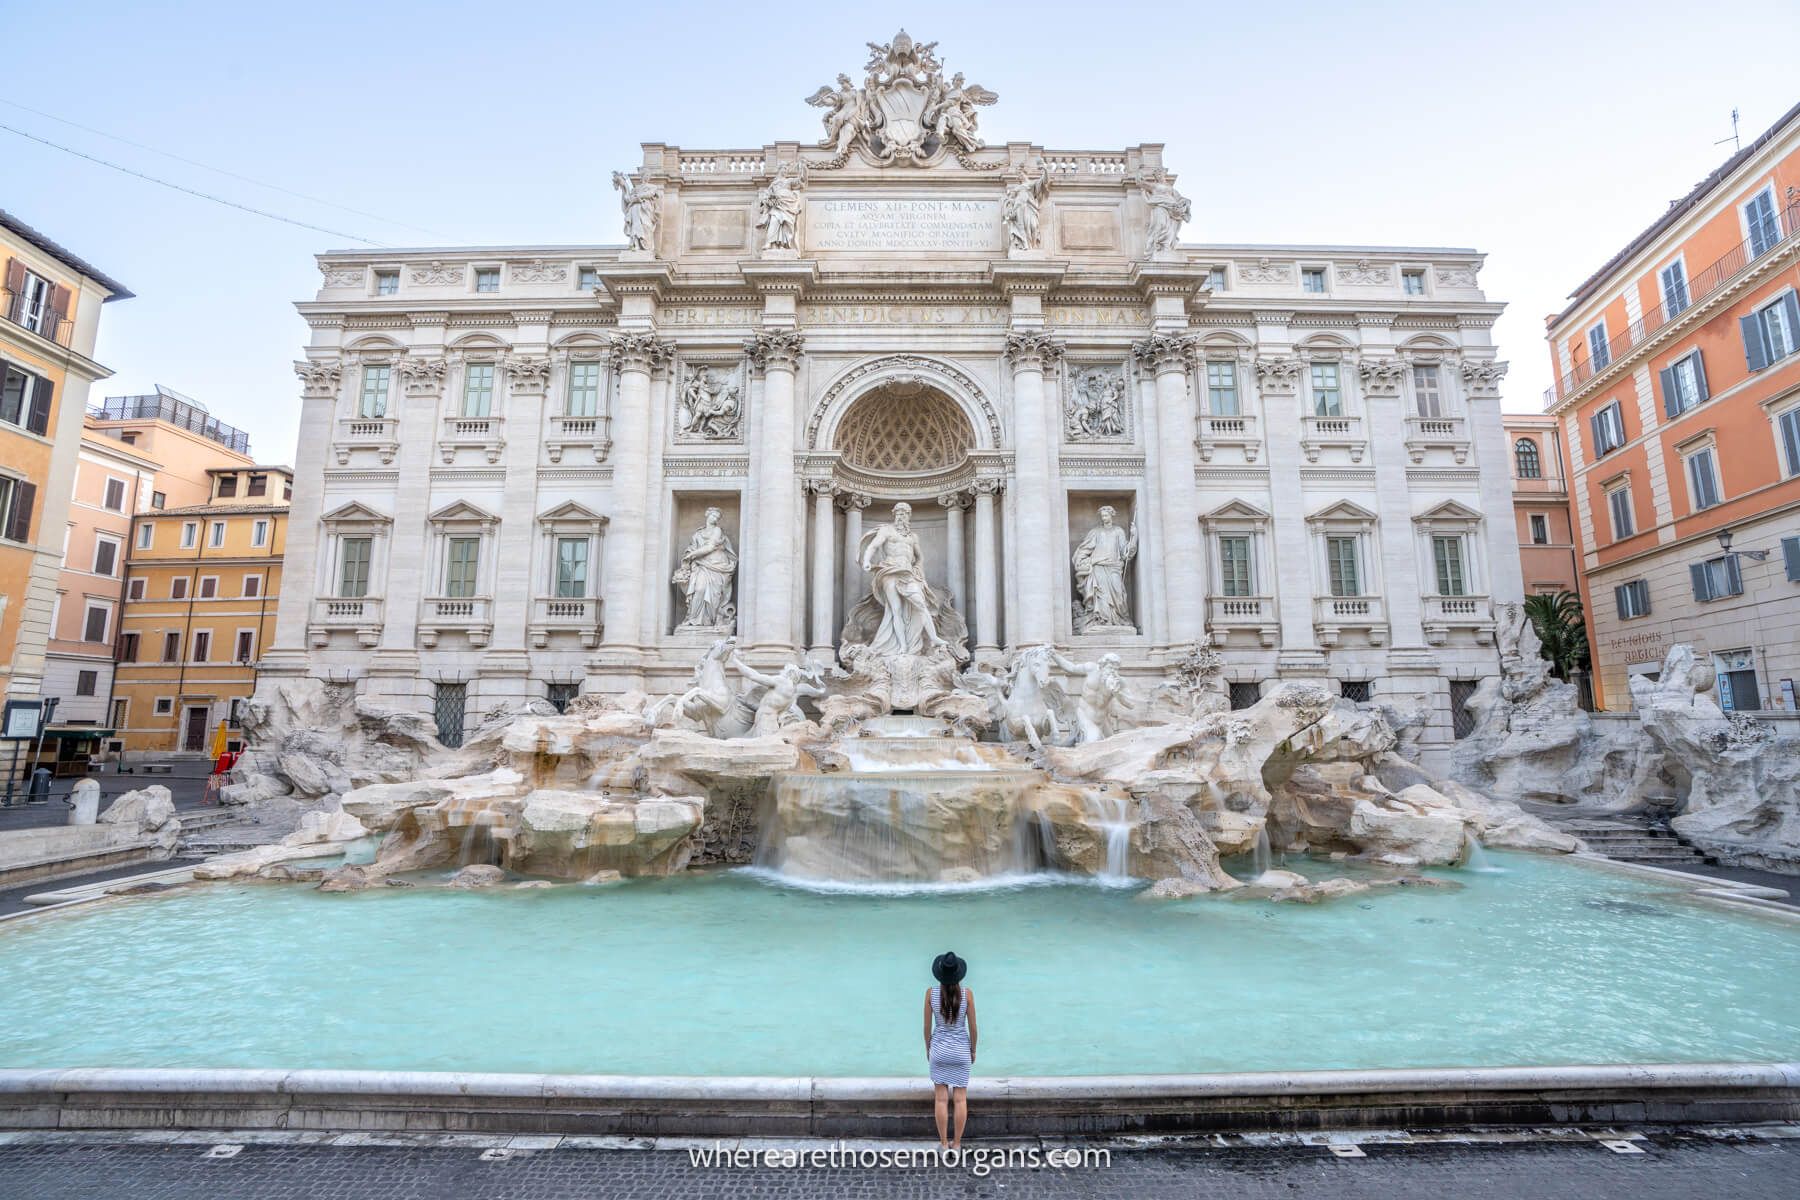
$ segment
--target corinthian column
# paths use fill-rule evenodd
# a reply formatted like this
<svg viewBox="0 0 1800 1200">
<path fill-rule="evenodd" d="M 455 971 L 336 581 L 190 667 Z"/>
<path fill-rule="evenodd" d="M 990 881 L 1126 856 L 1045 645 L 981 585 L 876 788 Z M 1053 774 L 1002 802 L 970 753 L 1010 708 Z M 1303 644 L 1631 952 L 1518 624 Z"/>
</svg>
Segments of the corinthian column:
<svg viewBox="0 0 1800 1200">
<path fill-rule="evenodd" d="M 975 572 L 976 578 L 974 602 L 976 649 L 991 654 L 998 652 L 998 609 L 996 579 L 998 568 L 995 498 L 1001 487 L 997 479 L 989 478 L 976 480 L 974 509 L 975 525 Z"/>
<path fill-rule="evenodd" d="M 845 493 L 839 501 L 845 512 L 843 567 L 843 591 L 847 613 L 861 600 L 863 589 L 863 574 L 858 557 L 863 533 L 862 511 L 871 505 L 871 496 L 855 493 Z"/>
<path fill-rule="evenodd" d="M 649 505 L 648 486 L 651 417 L 650 388 L 652 372 L 669 360 L 672 348 L 649 333 L 624 333 L 613 338 L 613 352 L 619 368 L 618 403 L 612 422 L 615 448 L 610 517 L 606 542 L 602 649 L 616 662 L 637 663 L 642 653 L 643 598 L 647 589 L 643 578 Z"/>
<path fill-rule="evenodd" d="M 836 489 L 830 480 L 821 480 L 811 483 L 814 511 L 811 618 L 811 649 L 822 661 L 831 661 L 833 638 L 835 550 L 834 539 L 834 494 Z"/>
<path fill-rule="evenodd" d="M 1160 444 L 1157 449 L 1161 497 L 1160 526 L 1162 553 L 1161 571 L 1165 584 L 1168 641 L 1175 647 L 1196 644 L 1204 635 L 1204 595 L 1198 505 L 1191 434 L 1181 432 L 1193 429 L 1192 407 L 1185 380 L 1192 355 L 1192 340 L 1178 335 L 1155 334 L 1134 346 L 1134 354 L 1154 373 L 1154 388 Z"/>
<path fill-rule="evenodd" d="M 1026 331 L 1007 334 L 1005 354 L 1012 370 L 1015 510 L 1019 553 L 1023 556 L 1042 554 L 1055 544 L 1052 534 L 1055 471 L 1049 440 L 1044 371 L 1062 356 L 1061 345 L 1045 333 Z M 1010 639 L 1016 645 L 1046 644 L 1053 640 L 1055 627 L 1053 577 L 1049 569 L 1022 569 L 1011 583 L 1016 592 L 1019 627 Z"/>
<path fill-rule="evenodd" d="M 966 501 L 963 492 L 952 492 L 938 496 L 938 503 L 946 509 L 946 533 L 947 585 L 955 606 L 966 618 L 970 616 L 968 594 L 965 588 L 963 511 Z"/>
<path fill-rule="evenodd" d="M 794 651 L 797 639 L 794 606 L 798 522 L 796 516 L 798 486 L 794 467 L 795 375 L 804 344 L 801 333 L 774 329 L 746 343 L 746 348 L 764 381 L 756 471 L 757 518 L 752 563 L 755 604 L 750 632 L 750 649 L 786 657 Z"/>
</svg>

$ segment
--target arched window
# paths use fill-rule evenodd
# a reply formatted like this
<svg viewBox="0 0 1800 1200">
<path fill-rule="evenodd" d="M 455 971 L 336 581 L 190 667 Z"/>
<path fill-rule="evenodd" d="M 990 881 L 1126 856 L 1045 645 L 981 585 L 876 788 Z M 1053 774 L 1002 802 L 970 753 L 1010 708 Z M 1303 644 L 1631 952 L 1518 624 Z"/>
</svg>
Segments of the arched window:
<svg viewBox="0 0 1800 1200">
<path fill-rule="evenodd" d="M 1542 477 L 1540 454 L 1536 441 L 1528 438 L 1521 438 L 1515 443 L 1516 472 L 1518 477 L 1524 479 L 1536 479 Z"/>
</svg>

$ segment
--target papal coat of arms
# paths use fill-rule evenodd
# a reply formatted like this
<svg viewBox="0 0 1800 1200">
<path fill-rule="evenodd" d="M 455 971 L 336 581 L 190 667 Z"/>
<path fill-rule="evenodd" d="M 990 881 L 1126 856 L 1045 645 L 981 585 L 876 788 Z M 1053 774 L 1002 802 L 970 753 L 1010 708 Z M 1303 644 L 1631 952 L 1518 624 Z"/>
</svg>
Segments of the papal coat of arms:
<svg viewBox="0 0 1800 1200">
<path fill-rule="evenodd" d="M 835 150 L 834 166 L 846 161 L 852 149 L 859 149 L 877 164 L 928 165 L 946 153 L 963 155 L 981 148 L 976 108 L 997 102 L 998 94 L 966 81 L 959 72 L 946 83 L 934 42 L 919 45 L 902 29 L 889 44 L 871 43 L 864 87 L 856 87 L 847 75 L 838 75 L 838 87 L 822 86 L 806 103 L 828 110 L 823 119 L 825 134 L 819 145 Z"/>
</svg>

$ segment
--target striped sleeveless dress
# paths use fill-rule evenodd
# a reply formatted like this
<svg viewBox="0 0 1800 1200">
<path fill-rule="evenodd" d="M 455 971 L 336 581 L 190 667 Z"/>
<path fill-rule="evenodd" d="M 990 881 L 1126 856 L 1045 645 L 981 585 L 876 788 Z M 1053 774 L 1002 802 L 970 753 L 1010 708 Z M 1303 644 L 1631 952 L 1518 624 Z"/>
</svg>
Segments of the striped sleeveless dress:
<svg viewBox="0 0 1800 1200">
<path fill-rule="evenodd" d="M 941 1009 L 941 989 L 934 985 L 929 992 L 933 1019 L 933 1028 L 928 1057 L 931 1081 L 935 1084 L 965 1089 L 969 1083 L 971 1060 L 968 1025 L 968 997 L 965 989 L 954 1021 L 945 1023 Z"/>
</svg>

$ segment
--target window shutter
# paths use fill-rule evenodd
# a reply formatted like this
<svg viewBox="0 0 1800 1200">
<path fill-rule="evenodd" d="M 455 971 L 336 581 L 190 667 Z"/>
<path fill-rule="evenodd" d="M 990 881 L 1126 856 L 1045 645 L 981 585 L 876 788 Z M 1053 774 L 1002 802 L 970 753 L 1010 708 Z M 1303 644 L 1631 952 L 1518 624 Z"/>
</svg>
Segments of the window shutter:
<svg viewBox="0 0 1800 1200">
<path fill-rule="evenodd" d="M 51 292 L 50 307 L 57 320 L 59 331 L 61 322 L 67 320 L 72 292 L 69 288 L 55 284 L 51 284 Z"/>
<path fill-rule="evenodd" d="M 15 258 L 8 260 L 5 276 L 5 288 L 16 298 L 23 292 L 26 269 L 24 263 Z"/>
<path fill-rule="evenodd" d="M 50 413 L 55 384 L 48 378 L 39 377 L 34 379 L 26 422 L 26 426 L 29 431 L 41 435 L 48 435 Z"/>
<path fill-rule="evenodd" d="M 1762 327 L 1757 315 L 1753 313 L 1740 318 L 1740 329 L 1744 343 L 1748 369 L 1753 372 L 1761 370 L 1768 365 L 1768 353 L 1763 337 Z"/>
<path fill-rule="evenodd" d="M 1792 353 L 1796 332 L 1800 330 L 1800 301 L 1792 290 L 1785 294 L 1780 302 L 1784 315 L 1785 327 L 1788 331 L 1789 353 Z"/>
<path fill-rule="evenodd" d="M 1675 368 L 1673 366 L 1658 371 L 1663 397 L 1663 405 L 1665 416 L 1672 419 L 1680 413 L 1676 385 Z"/>
<path fill-rule="evenodd" d="M 1791 582 L 1800 582 L 1800 536 L 1795 536 L 1782 539 L 1782 546 L 1787 580 Z"/>
<path fill-rule="evenodd" d="M 1709 588 L 1706 564 L 1702 563 L 1690 564 L 1690 572 L 1695 599 L 1701 601 L 1707 601 L 1713 598 Z"/>
<path fill-rule="evenodd" d="M 1638 605 L 1636 610 L 1638 616 L 1648 616 L 1651 612 L 1650 596 L 1647 581 L 1639 580 L 1633 585 L 1637 592 Z"/>
<path fill-rule="evenodd" d="M 37 486 L 33 483 L 21 480 L 16 485 L 13 507 L 6 526 L 5 536 L 17 542 L 29 542 L 30 524 Z"/>
<path fill-rule="evenodd" d="M 1614 592 L 1618 616 L 1622 619 L 1629 616 L 1627 594 L 1630 585 L 1615 586 Z"/>
<path fill-rule="evenodd" d="M 1703 352 L 1696 350 L 1691 356 L 1693 362 L 1696 387 L 1696 404 L 1706 401 L 1710 396 L 1705 373 Z"/>
<path fill-rule="evenodd" d="M 1725 555 L 1726 573 L 1726 588 L 1725 595 L 1733 596 L 1742 595 L 1743 589 L 1737 555 Z"/>
<path fill-rule="evenodd" d="M 1596 456 L 1603 455 L 1608 450 L 1603 429 L 1602 418 L 1604 414 L 1600 412 L 1593 415 L 1590 419 L 1590 424 Z"/>
</svg>

